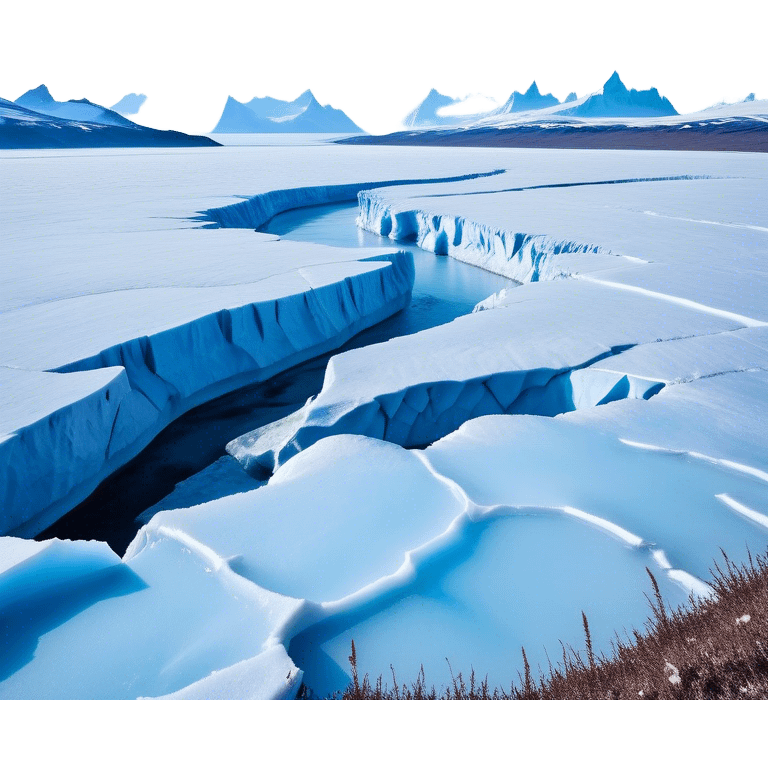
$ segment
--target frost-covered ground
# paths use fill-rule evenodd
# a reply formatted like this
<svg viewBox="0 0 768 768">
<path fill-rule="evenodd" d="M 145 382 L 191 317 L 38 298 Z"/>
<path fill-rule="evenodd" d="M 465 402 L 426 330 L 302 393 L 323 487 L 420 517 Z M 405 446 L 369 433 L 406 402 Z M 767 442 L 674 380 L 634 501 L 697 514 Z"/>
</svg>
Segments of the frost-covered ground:
<svg viewBox="0 0 768 768">
<path fill-rule="evenodd" d="M 422 662 L 431 680 L 450 680 L 447 664 L 507 686 L 521 663 L 521 644 L 535 667 L 560 657 L 559 640 L 580 648 L 584 610 L 597 648 L 608 650 L 612 633 L 644 623 L 649 567 L 673 605 L 707 591 L 708 569 L 722 547 L 736 560 L 768 546 L 768 300 L 768 160 L 756 154 L 314 147 L 228 147 L 218 151 L 9 153 L 1 159 L 9 181 L 2 191 L 5 281 L 0 316 L 0 404 L 4 531 L 25 533 L 63 513 L 174 417 L 198 402 L 341 344 L 350 334 L 398 310 L 408 300 L 413 273 L 403 240 L 520 281 L 453 322 L 332 357 L 321 392 L 293 415 L 232 442 L 227 450 L 249 471 L 275 470 L 266 486 L 230 483 L 231 463 L 205 474 L 222 496 L 185 510 L 162 504 L 120 560 L 103 543 L 0 540 L 0 598 L 8 648 L 0 674 L 0 697 L 289 697 L 302 679 L 319 696 L 346 686 L 350 639 L 355 639 L 360 670 L 412 677 Z M 283 208 L 352 198 L 361 188 L 359 224 L 394 240 L 391 249 L 358 250 L 299 243 L 249 231 Z M 382 181 L 453 177 L 499 170 L 505 173 L 442 183 L 387 186 Z"/>
</svg>

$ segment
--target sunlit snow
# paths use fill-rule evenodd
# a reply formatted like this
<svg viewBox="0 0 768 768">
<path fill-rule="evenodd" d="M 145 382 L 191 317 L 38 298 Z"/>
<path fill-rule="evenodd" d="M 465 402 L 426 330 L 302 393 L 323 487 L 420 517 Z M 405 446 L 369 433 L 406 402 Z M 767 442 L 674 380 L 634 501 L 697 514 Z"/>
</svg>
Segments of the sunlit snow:
<svg viewBox="0 0 768 768">
<path fill-rule="evenodd" d="M 348 654 L 354 638 L 361 671 L 410 681 L 421 667 L 438 686 L 472 669 L 493 686 L 517 682 L 523 645 L 535 671 L 561 659 L 561 644 L 584 648 L 582 611 L 587 615 L 595 650 L 609 652 L 611 640 L 648 620 L 649 569 L 671 606 L 709 593 L 710 569 L 723 550 L 737 563 L 768 548 L 768 207 L 768 158 L 759 154 L 398 148 L 314 144 L 231 146 L 218 149 L 7 152 L 0 200 L 4 278 L 0 287 L 0 602 L 7 651 L 0 662 L 0 698 L 292 698 L 302 682 L 316 696 L 330 695 L 349 683 Z M 196 406 L 338 349 L 362 330 L 391 321 L 389 335 L 329 357 L 322 386 L 290 411 L 275 393 L 275 416 L 243 431 L 217 458 L 139 516 L 142 526 L 122 559 L 100 541 L 28 540 L 76 507 L 103 480 L 136 456 L 164 427 Z M 322 233 L 339 224 L 333 209 L 316 210 L 311 237 L 291 233 L 309 219 L 298 211 L 278 236 L 261 230 L 274 215 L 311 205 L 358 204 L 358 223 L 373 239 L 360 248 L 350 219 L 350 238 Z M 428 285 L 445 275 L 412 247 L 495 274 L 485 296 L 469 278 L 463 301 L 460 272 L 443 292 Z M 411 302 L 454 302 L 411 326 L 396 321 Z M 670 661 L 658 675 L 680 680 Z"/>
</svg>

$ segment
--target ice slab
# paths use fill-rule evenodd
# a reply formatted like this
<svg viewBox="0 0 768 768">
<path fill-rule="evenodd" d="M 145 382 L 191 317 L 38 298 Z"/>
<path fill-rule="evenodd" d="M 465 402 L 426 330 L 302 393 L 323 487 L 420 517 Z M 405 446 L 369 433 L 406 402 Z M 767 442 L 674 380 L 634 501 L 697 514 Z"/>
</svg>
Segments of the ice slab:
<svg viewBox="0 0 768 768">
<path fill-rule="evenodd" d="M 381 189 L 360 193 L 360 225 L 394 239 L 413 239 L 422 248 L 450 255 L 524 282 L 576 275 L 683 300 L 765 322 L 768 318 L 764 302 L 766 273 L 764 256 L 768 247 L 768 219 L 760 200 L 766 189 L 766 160 L 721 155 L 709 162 L 693 156 L 686 165 L 671 157 L 664 174 L 654 175 L 655 158 L 651 156 L 645 173 L 632 176 L 633 167 L 618 155 L 609 179 L 604 158 L 597 159 L 589 177 L 570 182 L 568 161 L 557 182 L 536 184 L 530 176 L 510 185 L 511 173 L 447 185 Z M 687 168 L 688 173 L 672 173 Z"/>
<path fill-rule="evenodd" d="M 427 469 L 417 456 L 394 445 L 358 436 L 338 435 L 319 442 L 280 469 L 263 488 L 185 509 L 161 511 L 139 533 L 127 553 L 128 557 L 136 546 L 144 546 L 167 528 L 177 529 L 226 558 L 237 573 L 271 591 L 321 602 L 338 600 L 396 572 L 402 566 L 405 552 L 442 533 L 465 506 L 462 497 Z"/>
<path fill-rule="evenodd" d="M 42 508 L 49 508 L 52 515 L 64 514 L 72 500 L 69 496 L 72 489 L 92 482 L 95 470 L 105 462 L 113 429 L 121 403 L 130 394 L 130 386 L 123 367 L 109 367 L 65 375 L 0 367 L 0 532 L 16 530 Z"/>
<path fill-rule="evenodd" d="M 768 371 L 758 370 L 724 373 L 665 388 L 663 394 L 642 405 L 636 401 L 615 402 L 589 412 L 573 412 L 561 417 L 574 423 L 585 424 L 629 442 L 675 452 L 695 453 L 720 461 L 730 462 L 765 473 L 768 472 L 768 419 L 765 414 L 765 395 L 768 385 Z"/>
<path fill-rule="evenodd" d="M 143 448 L 166 424 L 191 407 L 244 384 L 262 380 L 346 342 L 350 337 L 401 309 L 409 299 L 413 280 L 412 255 L 401 252 L 388 256 L 369 252 L 370 261 L 358 262 L 359 252 L 284 242 L 267 242 L 262 280 L 255 283 L 217 287 L 150 288 L 89 295 L 32 305 L 0 314 L 0 360 L 9 365 L 64 373 L 119 367 L 124 369 L 119 385 L 103 392 L 106 401 L 78 398 L 70 384 L 62 387 L 72 397 L 68 411 L 78 462 L 72 461 L 70 442 L 53 423 L 32 446 L 22 441 L 21 432 L 3 443 L 3 448 L 33 454 L 23 467 L 19 461 L 7 464 L 5 471 L 18 473 L 4 485 L 14 495 L 5 505 L 1 531 L 39 532 L 90 492 L 100 480 Z M 54 487 L 30 484 L 27 464 L 38 472 L 52 466 Z M 317 259 L 315 265 L 296 268 L 291 260 L 298 250 Z M 23 377 L 12 372 L 16 384 L 5 396 L 13 400 Z M 292 264 L 280 275 L 276 261 Z M 18 422 L 21 407 L 17 403 L 12 410 Z M 30 420 L 41 410 L 30 405 Z"/>
<path fill-rule="evenodd" d="M 84 610 L 100 601 L 141 589 L 142 583 L 103 542 L 50 540 L 43 542 L 35 542 L 0 536 L 0 631 L 2 635 L 3 653 L 0 659 L 0 681 L 4 681 L 26 667 L 35 658 L 46 635 Z"/>
<path fill-rule="evenodd" d="M 665 599 L 674 604 L 686 601 L 685 594 L 668 580 L 646 550 L 631 548 L 581 522 L 549 510 L 522 509 L 470 525 L 459 540 L 423 567 L 414 583 L 381 602 L 339 614 L 304 631 L 294 639 L 288 650 L 297 665 L 304 670 L 304 682 L 315 696 L 325 696 L 344 689 L 350 681 L 349 657 L 351 640 L 355 642 L 359 670 L 375 680 L 380 675 L 392 686 L 391 664 L 400 683 L 416 680 L 422 664 L 428 684 L 450 687 L 453 673 L 461 672 L 467 684 L 472 669 L 480 682 L 487 676 L 490 687 L 521 685 L 517 674 L 523 667 L 520 646 L 524 646 L 535 676 L 548 670 L 548 658 L 556 665 L 562 658 L 561 642 L 584 652 L 584 638 L 581 611 L 586 612 L 596 652 L 609 651 L 614 632 L 642 627 L 650 611 L 644 594 L 652 589 L 645 568 L 650 568 L 660 583 Z"/>
<path fill-rule="evenodd" d="M 282 645 L 278 645 L 252 658 L 244 660 L 222 670 L 215 671 L 206 677 L 176 692 L 156 698 L 170 700 L 244 700 L 289 699 L 295 698 L 303 678 L 303 672 L 295 666 Z"/>
<path fill-rule="evenodd" d="M 89 585 L 90 591 L 58 594 L 54 603 L 43 578 L 48 568 L 30 561 L 30 593 L 20 611 L 24 618 L 34 613 L 33 628 L 42 627 L 33 653 L 0 680 L 0 698 L 121 698 L 154 697 L 170 694 L 209 678 L 198 690 L 186 691 L 187 695 L 205 698 L 226 694 L 237 675 L 224 672 L 229 667 L 261 655 L 274 625 L 295 610 L 296 602 L 264 591 L 233 573 L 227 565 L 185 539 L 171 534 L 159 538 L 122 564 L 112 552 L 111 582 Z M 258 674 L 259 662 L 249 666 L 250 680 L 241 679 L 242 688 L 264 695 L 285 693 L 288 687 L 274 679 L 278 654 L 271 656 L 276 665 L 266 676 Z M 107 548 L 105 544 L 65 542 L 67 554 L 87 546 Z M 28 633 L 13 631 L 13 638 L 26 638 Z M 74 572 L 69 561 L 64 574 Z M 2 590 L 5 598 L 13 592 Z"/>
<path fill-rule="evenodd" d="M 664 553 L 672 568 L 681 570 L 704 582 L 710 580 L 710 568 L 723 549 L 735 559 L 746 558 L 746 545 L 753 552 L 763 552 L 768 545 L 768 530 L 734 514 L 716 496 L 725 492 L 754 509 L 768 511 L 768 486 L 765 481 L 708 461 L 686 455 L 643 450 L 601 433 L 590 424 L 574 424 L 564 418 L 502 417 L 475 419 L 424 452 L 437 471 L 456 481 L 476 504 L 555 507 L 574 507 L 623 528 Z"/>
<path fill-rule="evenodd" d="M 149 522 L 161 510 L 185 508 L 195 506 L 216 499 L 253 490 L 261 486 L 264 482 L 255 479 L 245 471 L 239 462 L 227 455 L 222 457 L 204 469 L 176 485 L 173 491 L 156 504 L 148 508 L 137 517 L 137 521 L 143 525 Z"/>
<path fill-rule="evenodd" d="M 551 415 L 627 397 L 649 398 L 663 385 L 649 377 L 635 377 L 591 371 L 571 372 L 611 356 L 632 345 L 653 344 L 666 339 L 723 332 L 742 326 L 738 321 L 639 295 L 622 293 L 603 286 L 583 282 L 557 281 L 519 287 L 508 293 L 504 308 L 470 314 L 443 326 L 338 355 L 329 362 L 322 391 L 300 413 L 237 439 L 227 450 L 249 468 L 258 465 L 270 469 L 327 434 L 350 432 L 381 438 L 409 447 L 426 445 L 456 429 L 470 418 L 493 413 L 528 413 Z M 605 323 L 605 317 L 620 318 L 620 322 Z"/>
</svg>

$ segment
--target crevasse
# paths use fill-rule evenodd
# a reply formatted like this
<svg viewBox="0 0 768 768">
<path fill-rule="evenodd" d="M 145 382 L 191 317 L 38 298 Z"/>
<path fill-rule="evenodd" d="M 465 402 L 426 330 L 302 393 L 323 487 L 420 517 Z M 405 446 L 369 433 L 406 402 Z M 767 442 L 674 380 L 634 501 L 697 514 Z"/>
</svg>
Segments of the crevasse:
<svg viewBox="0 0 768 768">
<path fill-rule="evenodd" d="M 557 255 L 567 253 L 611 254 L 608 250 L 598 245 L 540 235 L 517 233 L 471 221 L 459 216 L 429 213 L 421 210 L 398 210 L 375 191 L 365 190 L 358 193 L 359 211 L 357 226 L 399 242 L 413 242 L 423 249 L 441 255 L 447 255 L 456 259 L 504 276 L 521 283 L 556 279 L 570 276 L 569 272 L 557 263 Z"/>
<path fill-rule="evenodd" d="M 88 358 L 73 361 L 55 370 L 59 375 L 113 367 L 116 377 L 85 398 L 80 398 L 36 422 L 21 427 L 0 443 L 0 534 L 30 536 L 42 531 L 88 496 L 104 478 L 138 454 L 165 426 L 189 409 L 252 382 L 263 381 L 295 365 L 336 348 L 361 331 L 381 321 L 407 306 L 415 277 L 412 255 L 399 252 L 374 259 L 388 263 L 378 268 L 296 294 L 210 313 L 175 328 L 122 342 Z"/>
</svg>

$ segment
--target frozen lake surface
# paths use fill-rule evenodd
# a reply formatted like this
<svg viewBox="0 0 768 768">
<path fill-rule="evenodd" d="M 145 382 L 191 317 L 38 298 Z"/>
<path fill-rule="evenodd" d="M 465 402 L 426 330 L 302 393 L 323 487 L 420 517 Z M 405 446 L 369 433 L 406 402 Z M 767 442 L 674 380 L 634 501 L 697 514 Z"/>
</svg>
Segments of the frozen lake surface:
<svg viewBox="0 0 768 768">
<path fill-rule="evenodd" d="M 361 672 L 411 678 L 421 665 L 438 688 L 460 670 L 508 687 L 527 653 L 535 669 L 559 658 L 560 642 L 583 649 L 582 610 L 588 615 L 596 650 L 609 652 L 612 633 L 640 627 L 648 617 L 649 568 L 672 606 L 708 592 L 709 571 L 722 546 L 735 561 L 768 548 L 768 208 L 768 158 L 738 153 L 606 152 L 360 147 L 296 143 L 284 146 L 228 146 L 215 151 L 9 152 L 0 158 L 7 181 L 0 193 L 6 278 L 0 287 L 0 441 L 4 537 L 0 538 L 0 602 L 11 642 L 0 672 L 0 696 L 7 698 L 266 698 L 294 696 L 302 680 L 319 697 L 346 686 L 350 640 L 355 639 Z M 144 523 L 121 558 L 99 541 L 29 540 L 123 466 Z M 152 462 L 189 475 L 183 483 L 168 475 L 145 500 L 140 487 L 155 482 L 127 464 L 165 428 Z M 93 512 L 100 520 L 121 520 L 120 502 L 106 492 Z M 358 218 L 368 235 L 352 226 L 359 191 Z"/>
</svg>

